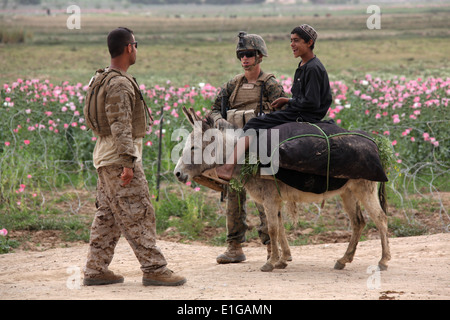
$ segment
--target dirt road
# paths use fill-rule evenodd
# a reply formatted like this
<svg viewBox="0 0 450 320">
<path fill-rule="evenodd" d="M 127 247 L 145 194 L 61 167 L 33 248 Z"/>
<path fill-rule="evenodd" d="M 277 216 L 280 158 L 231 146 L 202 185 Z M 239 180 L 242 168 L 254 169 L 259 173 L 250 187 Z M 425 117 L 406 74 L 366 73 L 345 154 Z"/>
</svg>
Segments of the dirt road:
<svg viewBox="0 0 450 320">
<path fill-rule="evenodd" d="M 245 248 L 247 262 L 230 265 L 218 265 L 214 259 L 225 248 L 191 244 L 182 244 L 164 241 L 157 242 L 168 260 L 171 269 L 186 276 L 189 281 L 182 287 L 142 287 L 141 274 L 138 263 L 126 241 L 121 238 L 110 269 L 125 276 L 124 284 L 94 287 L 83 287 L 81 278 L 88 245 L 79 245 L 69 248 L 52 249 L 42 252 L 17 252 L 0 256 L 0 299 L 130 299 L 205 300 L 213 299 L 238 300 L 254 300 L 333 299 L 443 299 L 450 300 L 450 234 L 437 234 L 427 236 L 390 239 L 392 258 L 388 271 L 380 273 L 374 270 L 381 253 L 379 240 L 364 241 L 359 244 L 354 261 L 341 271 L 333 269 L 335 260 L 341 257 L 346 249 L 347 243 L 299 246 L 291 247 L 293 260 L 286 269 L 263 274 L 259 269 L 265 262 L 266 252 L 263 246 Z"/>
</svg>

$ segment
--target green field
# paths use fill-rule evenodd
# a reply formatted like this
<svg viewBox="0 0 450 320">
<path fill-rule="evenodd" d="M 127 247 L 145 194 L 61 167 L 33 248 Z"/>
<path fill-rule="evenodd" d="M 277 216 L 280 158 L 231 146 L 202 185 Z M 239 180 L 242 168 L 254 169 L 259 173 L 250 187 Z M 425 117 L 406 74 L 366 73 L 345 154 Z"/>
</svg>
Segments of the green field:
<svg viewBox="0 0 450 320">
<path fill-rule="evenodd" d="M 447 54 L 450 50 L 450 21 L 448 17 L 450 5 L 408 6 L 394 5 L 382 5 L 381 30 L 367 30 L 366 21 L 370 15 L 366 13 L 366 6 L 336 7 L 323 6 L 319 7 L 305 6 L 286 7 L 258 6 L 198 7 L 195 11 L 192 6 L 137 7 L 114 11 L 110 9 L 103 13 L 81 12 L 81 30 L 69 30 L 65 24 L 69 16 L 62 10 L 51 16 L 26 14 L 20 11 L 0 14 L 0 28 L 4 34 L 22 34 L 25 38 L 23 43 L 0 43 L 0 83 L 11 82 L 19 78 L 32 78 L 47 79 L 56 83 L 63 81 L 86 83 L 95 69 L 108 65 L 109 58 L 105 42 L 107 32 L 118 26 L 127 26 L 134 30 L 140 44 L 137 64 L 129 70 L 145 85 L 164 84 L 169 80 L 176 85 L 192 85 L 203 82 L 218 86 L 242 70 L 234 54 L 236 34 L 241 30 L 262 35 L 267 42 L 270 57 L 263 62 L 263 68 L 278 75 L 292 76 L 298 62 L 292 56 L 289 45 L 289 35 L 292 28 L 301 23 L 309 23 L 318 29 L 319 39 L 315 51 L 328 70 L 332 79 L 352 79 L 368 73 L 379 75 L 403 75 L 408 77 L 425 76 L 450 76 L 450 67 Z"/>
</svg>

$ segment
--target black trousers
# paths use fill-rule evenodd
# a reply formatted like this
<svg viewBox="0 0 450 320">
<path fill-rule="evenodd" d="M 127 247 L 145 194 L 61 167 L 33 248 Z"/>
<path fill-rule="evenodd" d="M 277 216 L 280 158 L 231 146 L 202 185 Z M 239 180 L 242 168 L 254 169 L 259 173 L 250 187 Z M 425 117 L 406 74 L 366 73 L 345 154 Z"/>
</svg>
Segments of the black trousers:
<svg viewBox="0 0 450 320">
<path fill-rule="evenodd" d="M 293 122 L 302 122 L 304 121 L 300 114 L 298 110 L 291 108 L 287 108 L 284 110 L 279 110 L 272 113 L 250 119 L 245 125 L 243 129 L 245 133 L 248 129 L 253 129 L 257 132 L 261 129 L 269 129 L 282 124 Z"/>
</svg>

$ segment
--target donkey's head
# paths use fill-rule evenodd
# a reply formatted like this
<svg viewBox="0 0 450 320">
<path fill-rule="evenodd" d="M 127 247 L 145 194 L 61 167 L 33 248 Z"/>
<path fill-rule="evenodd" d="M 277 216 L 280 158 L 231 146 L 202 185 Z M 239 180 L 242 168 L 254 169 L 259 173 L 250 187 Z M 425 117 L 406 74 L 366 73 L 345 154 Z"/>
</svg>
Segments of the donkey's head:
<svg viewBox="0 0 450 320">
<path fill-rule="evenodd" d="M 193 128 L 187 139 L 180 158 L 175 168 L 174 173 L 178 180 L 184 183 L 199 175 L 204 171 L 208 169 L 224 163 L 226 158 L 225 149 L 227 139 L 223 124 L 215 128 L 213 117 L 207 116 L 203 119 L 196 114 L 193 108 L 187 109 L 183 106 L 183 112 Z"/>
</svg>

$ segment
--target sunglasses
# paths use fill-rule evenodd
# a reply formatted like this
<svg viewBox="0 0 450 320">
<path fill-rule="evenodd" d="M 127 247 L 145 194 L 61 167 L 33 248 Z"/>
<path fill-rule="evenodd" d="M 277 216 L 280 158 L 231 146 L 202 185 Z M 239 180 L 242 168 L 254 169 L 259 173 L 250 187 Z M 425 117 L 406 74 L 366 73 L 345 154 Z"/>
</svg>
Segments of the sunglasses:
<svg viewBox="0 0 450 320">
<path fill-rule="evenodd" d="M 256 50 L 248 50 L 246 51 L 241 51 L 237 53 L 238 58 L 241 59 L 245 56 L 245 57 L 249 58 L 257 56 L 256 55 Z"/>
<path fill-rule="evenodd" d="M 136 50 L 138 47 L 138 42 L 131 42 L 133 43 L 129 43 L 124 46 L 126 46 L 131 45 L 129 44 L 134 45 L 135 45 Z"/>
</svg>

